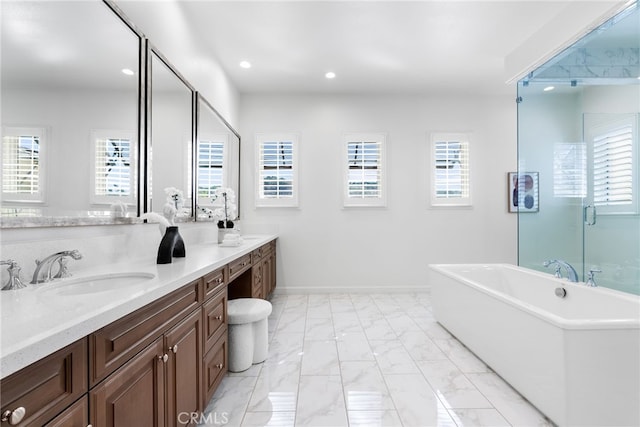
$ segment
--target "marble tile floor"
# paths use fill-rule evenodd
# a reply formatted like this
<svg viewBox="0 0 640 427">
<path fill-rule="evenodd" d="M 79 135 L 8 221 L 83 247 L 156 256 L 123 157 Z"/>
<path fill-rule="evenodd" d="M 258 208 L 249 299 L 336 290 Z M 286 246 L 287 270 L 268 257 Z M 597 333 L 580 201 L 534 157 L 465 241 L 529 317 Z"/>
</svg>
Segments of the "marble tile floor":
<svg viewBox="0 0 640 427">
<path fill-rule="evenodd" d="M 429 293 L 400 293 L 396 294 L 340 294 L 276 295 L 272 297 L 273 311 L 269 319 L 269 357 L 264 363 L 255 365 L 245 372 L 227 374 L 201 417 L 201 426 L 319 426 L 323 427 L 424 426 L 514 426 L 519 427 L 554 426 L 551 422 L 435 321 L 432 314 Z"/>
</svg>

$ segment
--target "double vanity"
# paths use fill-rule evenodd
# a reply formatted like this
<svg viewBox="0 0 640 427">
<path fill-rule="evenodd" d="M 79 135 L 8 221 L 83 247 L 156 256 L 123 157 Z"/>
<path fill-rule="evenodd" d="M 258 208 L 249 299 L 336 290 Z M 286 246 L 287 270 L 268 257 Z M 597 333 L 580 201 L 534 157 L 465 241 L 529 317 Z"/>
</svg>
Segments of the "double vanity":
<svg viewBox="0 0 640 427">
<path fill-rule="evenodd" d="M 189 246 L 187 258 L 175 258 L 171 264 L 139 263 L 121 263 L 94 269 L 88 274 L 79 274 L 71 278 L 0 293 L 2 316 L 0 354 L 1 425 L 68 426 L 181 425 L 187 423 L 190 416 L 201 413 L 227 370 L 227 300 L 242 297 L 265 298 L 275 289 L 276 263 L 276 235 L 257 235 L 247 237 L 238 247 L 221 247 L 213 243 Z"/>
</svg>

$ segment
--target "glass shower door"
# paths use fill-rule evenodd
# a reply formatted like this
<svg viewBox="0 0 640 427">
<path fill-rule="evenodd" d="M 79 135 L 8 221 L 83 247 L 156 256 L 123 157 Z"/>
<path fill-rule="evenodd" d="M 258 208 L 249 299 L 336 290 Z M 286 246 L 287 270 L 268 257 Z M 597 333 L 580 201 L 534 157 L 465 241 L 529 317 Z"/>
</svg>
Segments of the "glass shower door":
<svg viewBox="0 0 640 427">
<path fill-rule="evenodd" d="M 586 149 L 586 166 L 587 194 L 583 201 L 583 241 L 584 247 L 582 280 L 587 281 L 590 270 L 601 270 L 595 274 L 596 285 L 640 295 L 640 221 L 638 201 L 638 114 L 586 113 L 583 116 L 583 130 Z"/>
</svg>

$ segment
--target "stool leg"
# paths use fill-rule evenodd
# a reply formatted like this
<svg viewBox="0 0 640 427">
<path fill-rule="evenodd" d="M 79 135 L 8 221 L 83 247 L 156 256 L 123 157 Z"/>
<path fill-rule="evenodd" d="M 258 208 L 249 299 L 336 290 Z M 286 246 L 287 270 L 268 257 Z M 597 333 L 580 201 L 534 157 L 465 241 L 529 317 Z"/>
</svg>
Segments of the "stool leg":
<svg viewBox="0 0 640 427">
<path fill-rule="evenodd" d="M 268 353 L 268 319 L 266 318 L 253 323 L 254 346 L 253 355 L 253 364 L 260 363 L 267 359 Z"/>
<path fill-rule="evenodd" d="M 229 325 L 228 337 L 229 339 L 228 369 L 232 372 L 240 372 L 246 370 L 251 367 L 254 352 L 253 348 L 254 346 L 253 337 L 252 324 L 240 324 L 236 325 Z"/>
</svg>

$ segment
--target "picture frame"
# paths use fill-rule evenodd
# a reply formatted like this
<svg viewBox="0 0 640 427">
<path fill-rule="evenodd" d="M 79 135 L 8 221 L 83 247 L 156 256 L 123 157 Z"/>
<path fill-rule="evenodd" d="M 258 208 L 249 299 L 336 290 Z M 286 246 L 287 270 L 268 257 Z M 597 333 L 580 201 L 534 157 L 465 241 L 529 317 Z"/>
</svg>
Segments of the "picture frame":
<svg viewBox="0 0 640 427">
<path fill-rule="evenodd" d="M 508 172 L 508 211 L 512 213 L 533 213 L 539 211 L 539 172 Z"/>
</svg>

